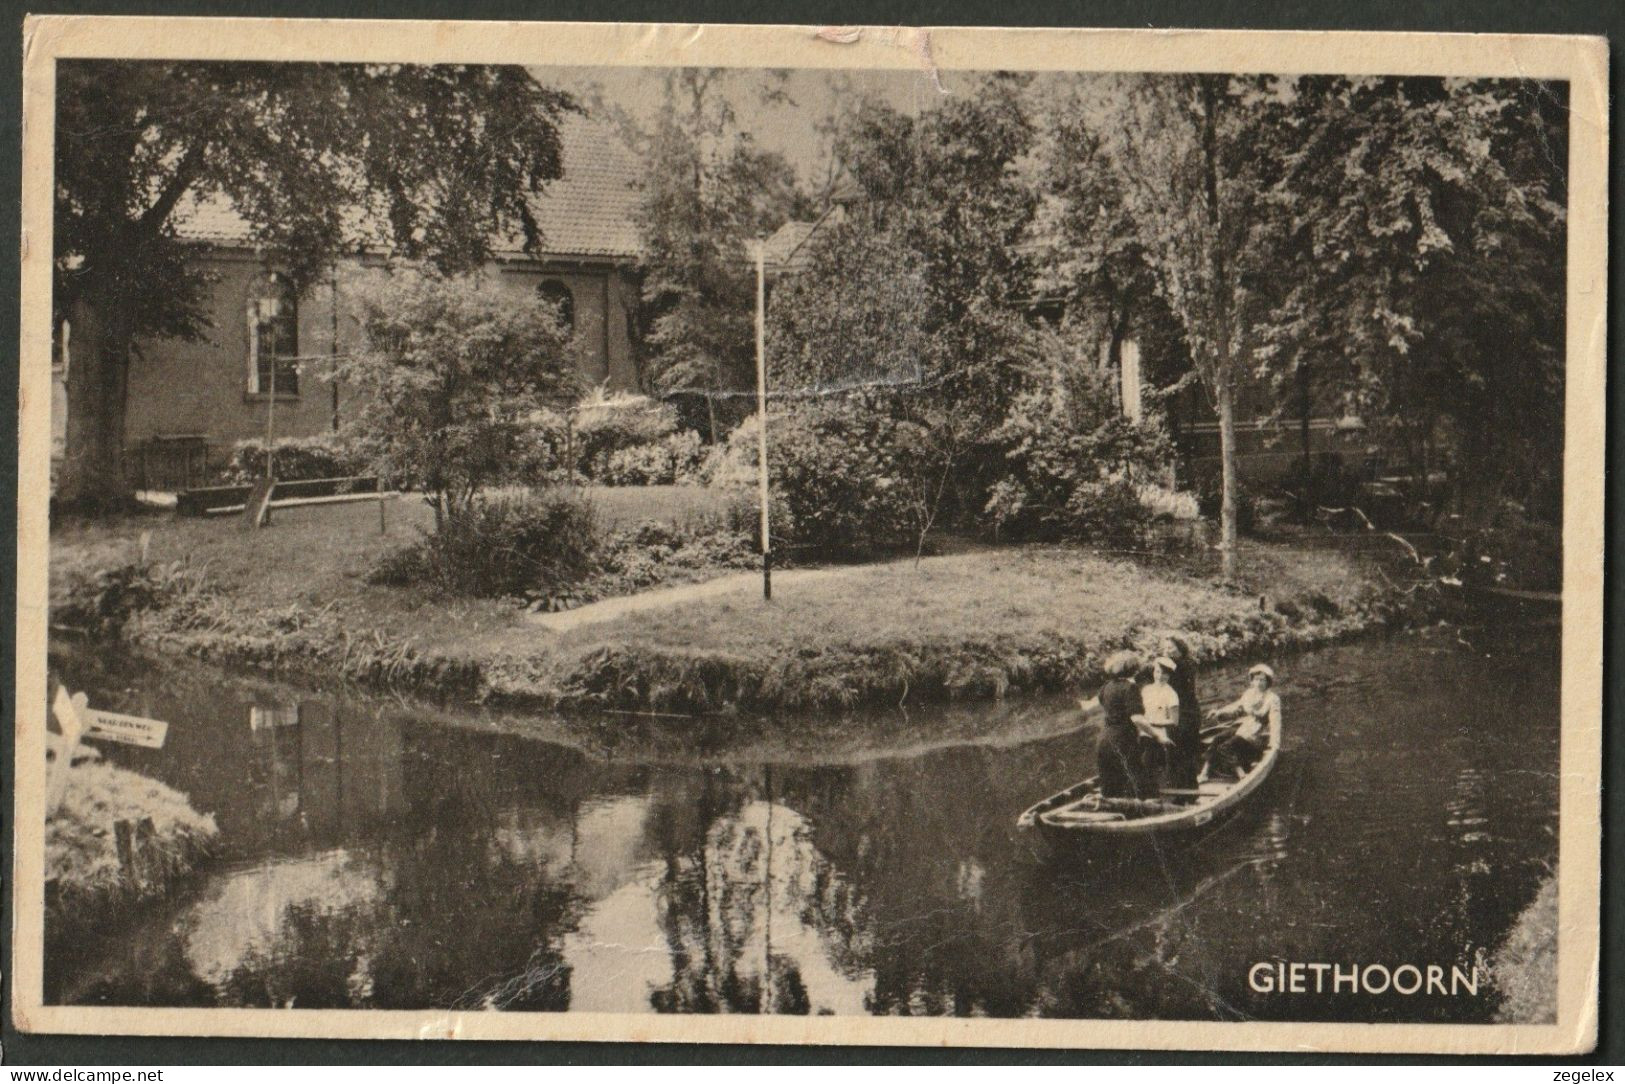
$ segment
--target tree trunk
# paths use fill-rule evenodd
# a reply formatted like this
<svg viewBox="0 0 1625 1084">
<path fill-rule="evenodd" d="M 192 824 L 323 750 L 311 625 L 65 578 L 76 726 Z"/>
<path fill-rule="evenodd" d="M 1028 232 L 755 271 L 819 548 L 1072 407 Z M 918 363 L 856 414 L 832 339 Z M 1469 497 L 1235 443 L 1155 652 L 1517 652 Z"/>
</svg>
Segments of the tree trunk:
<svg viewBox="0 0 1625 1084">
<path fill-rule="evenodd" d="M 1226 579 L 1233 579 L 1235 568 L 1235 547 L 1237 536 L 1238 483 L 1233 390 L 1228 380 L 1220 380 L 1216 389 L 1217 408 L 1220 433 L 1221 467 L 1221 534 L 1219 546 L 1222 556 L 1223 574 Z"/>
<path fill-rule="evenodd" d="M 1233 375 L 1235 347 L 1231 331 L 1232 298 L 1223 218 L 1221 213 L 1217 117 L 1222 83 L 1228 76 L 1198 75 L 1202 114 L 1201 124 L 1205 213 L 1209 237 L 1210 281 L 1214 318 L 1214 356 L 1211 377 L 1219 420 L 1222 482 L 1220 550 L 1223 556 L 1223 574 L 1226 579 L 1234 578 L 1234 549 L 1237 537 L 1237 475 Z"/>
<path fill-rule="evenodd" d="M 108 511 L 128 503 L 132 492 L 125 465 L 125 443 L 128 372 L 133 335 L 133 319 L 116 302 L 100 301 L 88 294 L 75 300 L 69 310 L 72 344 L 66 383 L 68 410 L 64 454 L 57 494 L 60 504 L 88 511 Z"/>
<path fill-rule="evenodd" d="M 1300 360 L 1297 370 L 1300 422 L 1300 435 L 1303 469 L 1302 489 L 1299 495 L 1299 518 L 1301 523 L 1306 525 L 1310 522 L 1311 514 L 1317 496 L 1313 491 L 1313 464 L 1310 427 L 1311 407 L 1311 378 L 1307 363 Z"/>
</svg>

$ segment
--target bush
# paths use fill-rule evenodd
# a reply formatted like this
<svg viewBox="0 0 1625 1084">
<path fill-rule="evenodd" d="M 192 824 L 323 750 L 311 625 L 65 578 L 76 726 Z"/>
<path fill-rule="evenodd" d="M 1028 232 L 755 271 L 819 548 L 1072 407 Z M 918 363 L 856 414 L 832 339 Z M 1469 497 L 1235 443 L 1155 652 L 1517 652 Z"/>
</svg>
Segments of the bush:
<svg viewBox="0 0 1625 1084">
<path fill-rule="evenodd" d="M 1172 455 L 1171 443 L 1155 420 L 1137 423 L 1120 414 L 1108 388 L 1090 372 L 1076 372 L 1064 387 L 1041 384 L 1018 396 L 992 440 L 1003 450 L 1004 471 L 989 489 L 984 514 L 996 531 L 1020 538 L 1126 541 L 1139 538 L 1153 517 L 1181 506 L 1183 502 L 1159 499 L 1141 500 L 1141 487 L 1164 474 Z"/>
<path fill-rule="evenodd" d="M 1305 491 L 1316 505 L 1344 507 L 1356 504 L 1359 499 L 1360 477 L 1348 468 L 1343 456 L 1335 452 L 1320 452 L 1312 455 L 1307 470 L 1302 456 L 1295 456 L 1281 478 L 1279 486 L 1295 499 L 1301 499 Z"/>
<path fill-rule="evenodd" d="M 775 549 L 789 545 L 825 557 L 849 557 L 904 548 L 916 541 L 910 520 L 909 487 L 900 467 L 894 422 L 881 412 L 850 404 L 799 408 L 774 416 L 770 433 L 769 480 L 774 497 L 771 526 Z M 715 484 L 743 487 L 756 484 L 757 437 L 754 419 L 731 433 L 724 453 L 707 463 Z M 736 518 L 740 526 L 756 519 L 741 508 Z"/>
<path fill-rule="evenodd" d="M 1507 505 L 1499 509 L 1491 525 L 1471 529 L 1457 540 L 1444 568 L 1464 581 L 1478 585 L 1527 590 L 1555 591 L 1562 588 L 1562 537 L 1560 529 L 1529 518 L 1520 509 Z"/>
<path fill-rule="evenodd" d="M 631 593 L 665 584 L 685 582 L 723 569 L 753 569 L 760 566 L 752 536 L 730 529 L 685 529 L 669 523 L 648 521 L 614 533 L 605 548 L 599 578 L 593 585 L 599 597 Z"/>
<path fill-rule="evenodd" d="M 278 438 L 274 444 L 274 466 L 278 480 L 291 481 L 357 476 L 367 471 L 365 459 L 345 434 L 333 433 L 318 436 Z M 265 441 L 259 437 L 236 442 L 222 473 L 223 484 L 252 484 L 265 475 Z"/>
<path fill-rule="evenodd" d="M 539 298 L 525 304 L 484 285 L 480 277 L 448 278 L 400 270 L 386 277 L 368 278 L 355 292 L 361 308 L 364 345 L 339 366 L 339 375 L 357 392 L 351 425 L 373 461 L 393 483 L 422 489 L 435 509 L 437 524 L 466 515 L 485 487 L 515 481 L 526 463 L 538 415 L 572 401 L 580 389 L 575 357 L 580 345 L 558 320 L 556 308 Z"/>
<path fill-rule="evenodd" d="M 447 518 L 439 531 L 383 556 L 369 577 L 370 582 L 393 585 L 429 584 L 449 593 L 479 597 L 554 596 L 582 582 L 596 571 L 603 539 L 590 503 L 579 497 L 553 493 L 545 496 L 477 498 L 463 512 Z"/>
<path fill-rule="evenodd" d="M 612 456 L 624 450 L 659 444 L 676 431 L 676 411 L 645 396 L 622 394 L 608 395 L 598 388 L 574 407 L 570 417 L 570 454 L 576 470 L 589 479 L 607 481 Z"/>
<path fill-rule="evenodd" d="M 1143 483 L 1135 486 L 1139 501 L 1154 520 L 1171 521 L 1184 521 L 1200 519 L 1199 505 L 1195 495 L 1187 492 L 1168 489 L 1155 483 Z"/>
<path fill-rule="evenodd" d="M 525 421 L 515 439 L 515 455 L 511 479 L 521 484 L 534 488 L 569 482 L 571 478 L 567 466 L 570 438 L 568 417 L 563 411 L 545 408 L 533 412 Z"/>
<path fill-rule="evenodd" d="M 698 480 L 705 460 L 705 450 L 698 434 L 690 430 L 671 433 L 656 441 L 618 449 L 610 455 L 604 469 L 593 479 L 603 484 L 613 486 L 663 485 L 688 483 Z"/>
<path fill-rule="evenodd" d="M 81 630 L 96 638 L 117 637 L 129 621 L 140 612 L 159 609 L 186 598 L 204 595 L 208 588 L 201 569 L 185 560 L 155 563 L 141 559 L 105 567 L 88 576 L 76 579 L 67 585 L 60 602 L 53 605 L 52 620 L 54 624 Z"/>
</svg>

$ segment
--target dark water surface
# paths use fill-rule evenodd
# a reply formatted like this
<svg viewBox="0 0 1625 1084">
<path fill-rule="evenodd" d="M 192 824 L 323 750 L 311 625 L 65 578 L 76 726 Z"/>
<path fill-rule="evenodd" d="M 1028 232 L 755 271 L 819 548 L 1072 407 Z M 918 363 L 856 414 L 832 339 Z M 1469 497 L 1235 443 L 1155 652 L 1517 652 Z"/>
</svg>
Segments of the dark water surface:
<svg viewBox="0 0 1625 1084">
<path fill-rule="evenodd" d="M 1241 816 L 1199 847 L 1082 861 L 1040 861 L 1013 822 L 1024 806 L 1092 771 L 1095 727 L 1071 728 L 1070 699 L 1025 701 L 1019 727 L 956 745 L 884 747 L 888 732 L 932 733 L 932 712 L 874 721 L 862 753 L 833 740 L 810 752 L 752 755 L 667 744 L 657 753 L 624 743 L 609 754 L 494 730 L 488 720 L 457 727 L 431 709 L 233 678 L 205 668 L 58 649 L 52 670 L 97 705 L 170 720 L 165 750 L 104 746 L 110 759 L 165 780 L 219 819 L 222 853 L 173 897 L 87 939 L 47 938 L 47 1001 L 100 1004 L 1120 1017 L 1406 1020 L 1488 1020 L 1499 1002 L 1486 963 L 1556 860 L 1559 654 L 1556 629 L 1527 629 L 1469 645 L 1442 629 L 1332 648 L 1281 661 L 1285 748 L 1275 776 Z M 1248 988 L 1249 966 L 1274 960 L 1481 968 L 1479 995 L 1260 994 Z M 1235 694 L 1239 669 L 1201 674 L 1205 700 Z"/>
</svg>

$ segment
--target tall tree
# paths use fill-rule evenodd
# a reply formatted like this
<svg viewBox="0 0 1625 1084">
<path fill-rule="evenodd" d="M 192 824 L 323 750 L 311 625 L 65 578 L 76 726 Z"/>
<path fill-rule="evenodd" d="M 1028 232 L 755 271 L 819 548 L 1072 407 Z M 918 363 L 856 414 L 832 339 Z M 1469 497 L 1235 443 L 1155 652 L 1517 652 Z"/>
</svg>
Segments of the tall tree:
<svg viewBox="0 0 1625 1084">
<path fill-rule="evenodd" d="M 717 69 L 681 68 L 667 74 L 664 100 L 651 131 L 640 136 L 647 164 L 642 205 L 644 338 L 650 352 L 645 367 L 653 388 L 664 392 L 689 391 L 704 394 L 712 440 L 719 438 L 716 398 L 754 387 L 754 308 L 753 243 L 781 225 L 797 199 L 794 172 L 780 155 L 760 148 L 738 125 L 731 95 L 744 92 L 735 73 Z M 773 99 L 782 95 L 781 80 L 772 77 L 754 91 Z"/>
<path fill-rule="evenodd" d="M 1236 394 L 1254 361 L 1258 345 L 1253 330 L 1269 299 L 1268 283 L 1278 275 L 1271 255 L 1278 211 L 1268 197 L 1279 171 L 1271 137 L 1281 108 L 1277 81 L 1215 74 L 1137 76 L 1103 82 L 1102 141 L 1116 167 L 1114 175 L 1168 308 L 1180 321 L 1195 369 L 1212 400 L 1219 424 L 1222 482 L 1220 547 L 1230 573 L 1237 531 L 1238 484 L 1236 433 Z"/>
<path fill-rule="evenodd" d="M 775 384 L 827 391 L 870 385 L 869 397 L 899 423 L 894 431 L 907 440 L 921 536 L 936 521 L 938 505 L 974 496 L 986 484 L 999 454 L 990 441 L 1032 357 L 1031 335 L 1019 308 L 1031 294 L 1031 267 L 1022 245 L 1034 208 L 1034 195 L 1018 175 L 1016 164 L 1031 147 L 1033 129 L 1025 103 L 1026 77 L 1001 73 L 989 76 L 914 117 L 873 99 L 861 101 L 835 120 L 833 150 L 858 194 L 844 219 L 832 217 L 807 248 L 807 267 L 777 286 L 769 313 L 769 359 Z"/>
<path fill-rule="evenodd" d="M 519 67 L 164 62 L 75 60 L 58 65 L 57 87 L 54 311 L 72 326 L 67 445 L 59 493 L 64 502 L 99 506 L 124 500 L 128 491 L 124 462 L 126 396 L 132 348 L 142 336 L 203 336 L 209 323 L 201 302 L 206 281 L 175 232 L 176 213 L 186 200 L 225 199 L 246 220 L 255 245 L 301 289 L 335 255 L 362 245 L 382 245 L 397 255 L 457 270 L 481 261 L 494 237 L 518 230 L 531 248 L 542 241 L 527 200 L 560 174 L 558 115 L 572 106 L 568 96 L 542 87 Z"/>
<path fill-rule="evenodd" d="M 1566 122 L 1562 88 L 1534 82 L 1421 79 L 1307 79 L 1298 81 L 1288 120 L 1294 134 L 1280 188 L 1290 194 L 1290 231 L 1282 257 L 1290 285 L 1262 329 L 1267 364 L 1280 377 L 1312 362 L 1342 390 L 1354 408 L 1411 445 L 1419 473 L 1455 462 L 1457 508 L 1475 521 L 1489 516 L 1501 495 L 1560 509 L 1563 385 Z"/>
</svg>

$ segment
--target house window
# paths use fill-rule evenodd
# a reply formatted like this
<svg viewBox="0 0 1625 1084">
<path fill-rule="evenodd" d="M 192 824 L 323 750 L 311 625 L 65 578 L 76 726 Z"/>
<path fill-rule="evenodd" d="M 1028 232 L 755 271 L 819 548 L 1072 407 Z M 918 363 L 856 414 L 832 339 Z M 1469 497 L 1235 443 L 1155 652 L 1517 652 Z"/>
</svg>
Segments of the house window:
<svg viewBox="0 0 1625 1084">
<path fill-rule="evenodd" d="M 541 283 L 537 288 L 537 293 L 540 298 L 556 306 L 560 321 L 566 331 L 574 332 L 575 318 L 573 293 L 565 283 L 556 279 L 549 279 Z"/>
<path fill-rule="evenodd" d="M 250 338 L 249 393 L 265 394 L 271 391 L 273 378 L 275 393 L 281 396 L 298 396 L 298 303 L 296 290 L 286 276 L 274 272 L 266 278 L 249 302 L 248 315 Z"/>
</svg>

